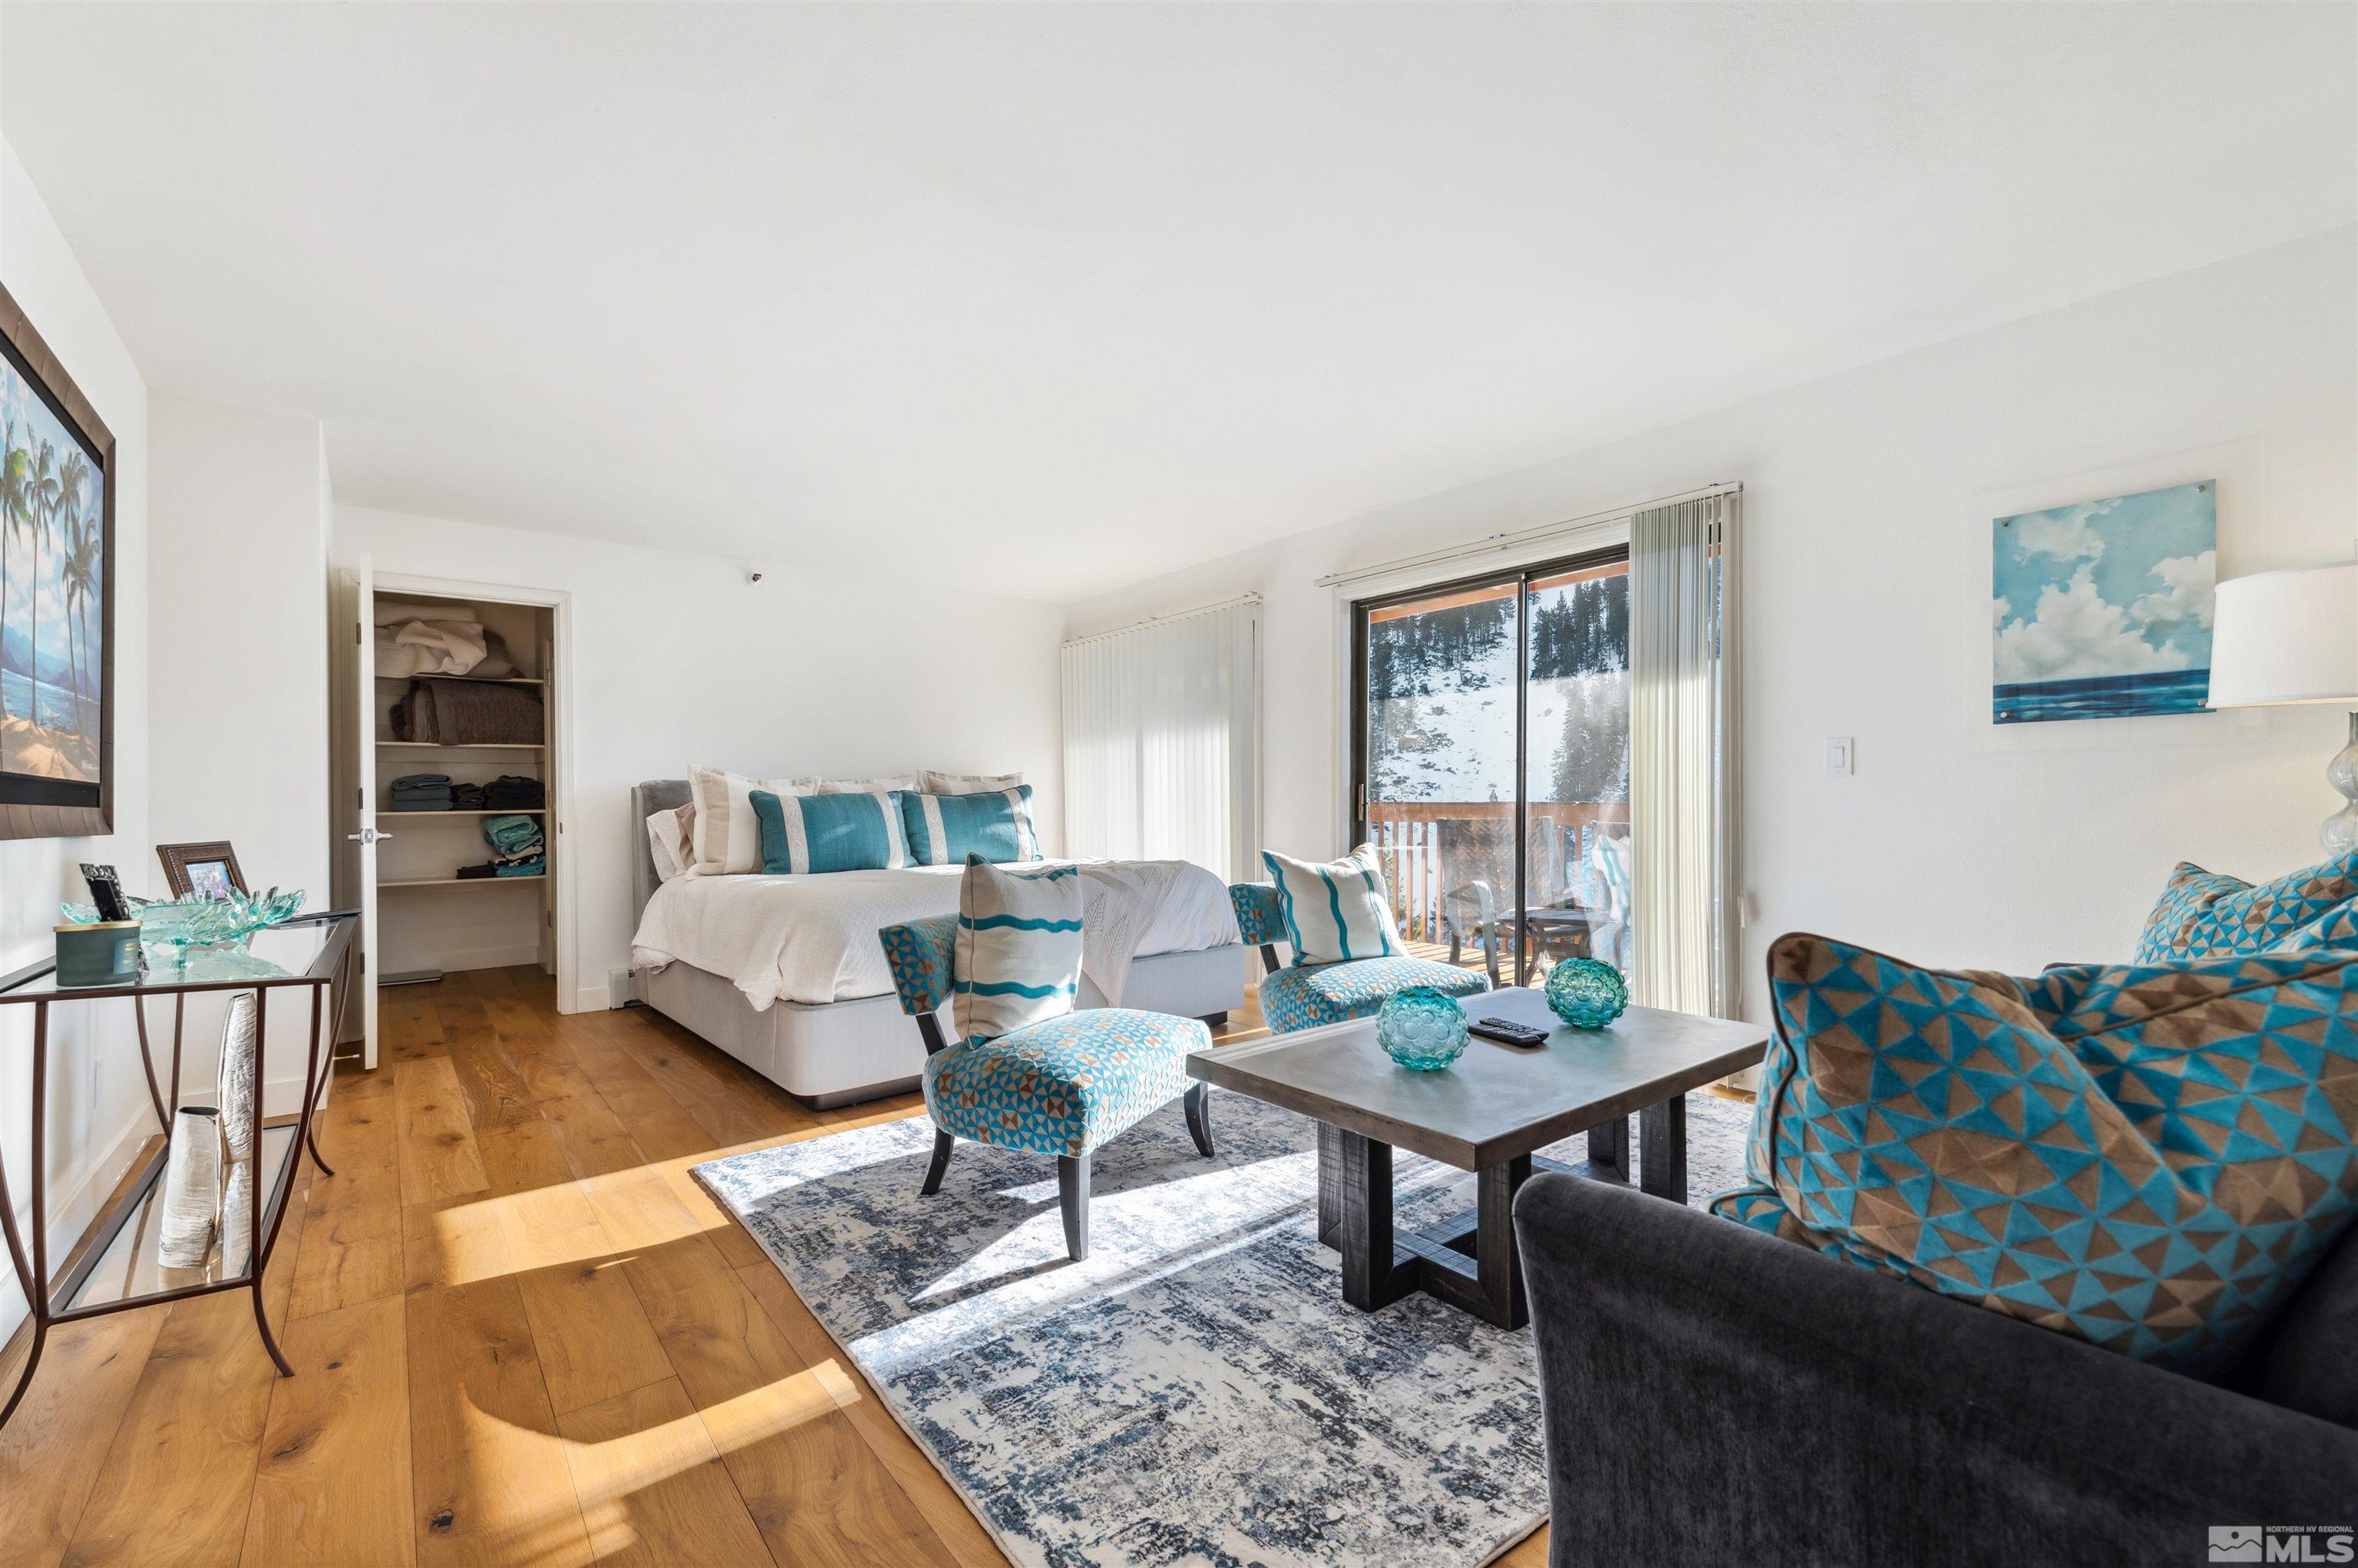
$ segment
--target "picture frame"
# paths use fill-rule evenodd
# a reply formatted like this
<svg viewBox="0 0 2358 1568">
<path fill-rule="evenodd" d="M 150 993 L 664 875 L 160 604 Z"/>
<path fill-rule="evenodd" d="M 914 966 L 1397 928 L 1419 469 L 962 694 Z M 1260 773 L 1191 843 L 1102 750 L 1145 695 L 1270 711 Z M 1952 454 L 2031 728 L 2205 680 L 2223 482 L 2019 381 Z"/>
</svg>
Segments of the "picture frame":
<svg viewBox="0 0 2358 1568">
<path fill-rule="evenodd" d="M 0 839 L 95 836 L 112 833 L 114 786 L 116 439 L 5 286 L 0 286 Z"/>
<path fill-rule="evenodd" d="M 229 892 L 248 892 L 233 849 L 228 840 L 158 845 L 157 849 L 173 898 L 186 898 L 195 894 L 218 897 Z"/>
</svg>

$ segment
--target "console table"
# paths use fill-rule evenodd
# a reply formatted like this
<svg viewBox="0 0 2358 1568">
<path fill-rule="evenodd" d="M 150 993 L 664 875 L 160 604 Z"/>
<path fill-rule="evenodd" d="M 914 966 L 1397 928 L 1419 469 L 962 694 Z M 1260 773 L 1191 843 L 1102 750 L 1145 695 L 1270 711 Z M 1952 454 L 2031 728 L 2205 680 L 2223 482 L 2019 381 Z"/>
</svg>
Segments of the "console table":
<svg viewBox="0 0 2358 1568">
<path fill-rule="evenodd" d="M 262 931 L 234 950 L 198 950 L 177 965 L 159 948 L 147 949 L 152 969 L 129 985 L 59 986 L 49 960 L 0 978 L 0 1007 L 31 1007 L 30 1238 L 20 1234 L 4 1160 L 0 1158 L 0 1228 L 30 1309 L 31 1342 L 24 1368 L 0 1414 L 0 1427 L 13 1415 L 36 1374 L 48 1334 L 57 1325 L 218 1292 L 251 1290 L 256 1328 L 281 1377 L 293 1375 L 266 1320 L 261 1288 L 303 1149 L 330 1176 L 314 1141 L 313 1115 L 328 1077 L 320 1043 L 336 1038 L 347 970 L 358 916 L 348 911 L 302 916 Z M 193 993 L 253 991 L 256 1012 L 251 1092 L 256 1114 L 249 1239 L 242 1258 L 226 1257 L 220 1238 L 203 1266 L 166 1269 L 154 1254 L 163 1183 L 178 1098 L 186 998 Z M 47 1114 L 51 1053 L 50 1011 L 59 1005 L 100 1006 L 118 1000 L 131 1002 L 150 1098 L 164 1136 L 151 1139 L 112 1200 L 53 1275 L 48 1246 Z M 261 1116 L 269 1052 L 268 1020 L 274 994 L 300 1008 L 307 990 L 309 1022 L 302 1100 L 295 1115 Z M 159 1084 L 148 1028 L 148 998 L 173 997 L 168 1091 Z"/>
</svg>

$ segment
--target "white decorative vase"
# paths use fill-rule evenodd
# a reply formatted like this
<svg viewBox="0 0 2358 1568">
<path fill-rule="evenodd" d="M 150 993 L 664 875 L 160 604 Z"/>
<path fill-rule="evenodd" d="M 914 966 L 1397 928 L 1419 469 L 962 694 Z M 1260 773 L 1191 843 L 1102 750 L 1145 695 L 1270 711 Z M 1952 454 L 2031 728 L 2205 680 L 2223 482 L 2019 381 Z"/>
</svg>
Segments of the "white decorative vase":
<svg viewBox="0 0 2358 1568">
<path fill-rule="evenodd" d="M 230 1161 L 250 1160 L 255 1150 L 256 1108 L 253 1093 L 254 1055 L 258 1048 L 255 998 L 253 992 L 237 992 L 232 998 L 224 1021 L 218 1068 L 217 1100 L 221 1112 L 222 1137 Z"/>
<path fill-rule="evenodd" d="M 219 1114 L 212 1107 L 190 1107 L 178 1109 L 172 1128 L 158 1238 L 158 1262 L 166 1268 L 198 1268 L 208 1260 L 221 1201 L 222 1147 Z"/>
<path fill-rule="evenodd" d="M 254 1188 L 257 1162 L 251 1159 L 232 1161 L 227 1167 L 222 1199 L 221 1237 L 221 1275 L 226 1277 L 244 1272 L 250 1267 L 248 1257 L 252 1248 Z"/>
</svg>

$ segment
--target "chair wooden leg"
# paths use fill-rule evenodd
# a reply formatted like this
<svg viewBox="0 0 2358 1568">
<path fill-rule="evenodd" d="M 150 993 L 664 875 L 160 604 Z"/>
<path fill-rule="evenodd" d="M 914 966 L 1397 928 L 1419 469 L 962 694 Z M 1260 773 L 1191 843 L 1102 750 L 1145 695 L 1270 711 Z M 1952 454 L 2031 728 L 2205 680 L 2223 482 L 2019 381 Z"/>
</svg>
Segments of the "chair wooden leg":
<svg viewBox="0 0 2358 1568">
<path fill-rule="evenodd" d="M 1208 1119 L 1207 1084 L 1199 1082 L 1191 1086 L 1184 1095 L 1184 1106 L 1186 1122 L 1190 1135 L 1200 1153 L 1208 1159 L 1216 1154 Z"/>
<path fill-rule="evenodd" d="M 1088 1210 L 1090 1171 L 1090 1155 L 1057 1157 L 1060 1205 L 1068 1255 L 1075 1261 L 1085 1260 L 1088 1252 Z"/>
<path fill-rule="evenodd" d="M 938 1191 L 945 1175 L 954 1150 L 955 1141 L 951 1134 L 937 1130 L 933 1154 L 927 1173 L 921 1190 L 922 1195 L 934 1196 Z"/>
</svg>

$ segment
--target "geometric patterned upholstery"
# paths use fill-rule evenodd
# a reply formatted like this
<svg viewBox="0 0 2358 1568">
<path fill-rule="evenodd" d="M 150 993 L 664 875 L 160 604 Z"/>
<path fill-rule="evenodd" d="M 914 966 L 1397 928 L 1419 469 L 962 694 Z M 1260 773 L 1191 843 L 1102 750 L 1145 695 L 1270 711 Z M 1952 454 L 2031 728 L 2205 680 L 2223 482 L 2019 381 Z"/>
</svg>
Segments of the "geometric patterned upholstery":
<svg viewBox="0 0 2358 1568">
<path fill-rule="evenodd" d="M 2296 929 L 2266 949 L 2273 953 L 2293 953 L 2322 948 L 2358 948 L 2358 903 L 2344 903 L 2335 907 L 2327 914 Z"/>
<path fill-rule="evenodd" d="M 945 915 L 883 927 L 878 933 L 903 1012 L 918 1018 L 935 1012 L 951 993 L 953 953 L 957 919 L 956 915 Z"/>
<path fill-rule="evenodd" d="M 1777 1032 L 1763 1067 L 1744 1187 L 1712 1200 L 1716 1213 L 1844 1260 L 2132 1356 L 2201 1375 L 2225 1371 L 2352 1219 L 2358 1184 L 2358 951 L 2325 950 L 2162 965 L 2065 967 L 2031 979 L 1921 968 L 1846 944 L 1795 934 L 1772 946 L 1769 968 Z"/>
<path fill-rule="evenodd" d="M 1371 1015 L 1394 994 L 1414 986 L 1431 987 L 1453 997 L 1486 992 L 1490 987 L 1485 972 L 1400 955 L 1308 968 L 1284 968 L 1260 981 L 1260 1007 L 1265 1022 L 1273 1033 L 1283 1033 Z"/>
<path fill-rule="evenodd" d="M 936 1129 L 975 1141 L 1044 1154 L 1076 1157 L 1088 1153 L 1189 1088 L 1186 1058 L 1212 1044 L 1206 1025 L 1195 1019 L 1119 1008 L 1072 1012 L 986 1041 L 954 1044 L 927 1059 L 923 1081 L 924 1098 Z"/>
<path fill-rule="evenodd" d="M 2333 860 L 2256 886 L 2234 876 L 2210 872 L 2184 861 L 2177 867 L 2147 923 L 2136 956 L 2140 964 L 2265 951 L 2358 894 L 2358 850 Z"/>
<path fill-rule="evenodd" d="M 1249 946 L 1270 946 L 1288 941 L 1288 935 L 1282 921 L 1277 888 L 1271 883 L 1231 883 L 1228 890 L 1243 944 Z"/>
</svg>

